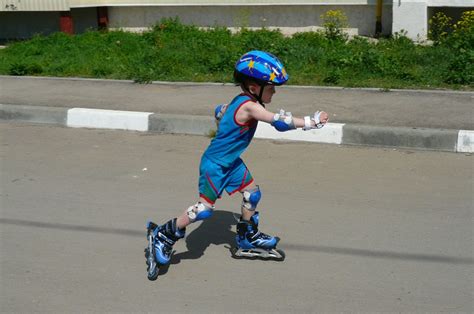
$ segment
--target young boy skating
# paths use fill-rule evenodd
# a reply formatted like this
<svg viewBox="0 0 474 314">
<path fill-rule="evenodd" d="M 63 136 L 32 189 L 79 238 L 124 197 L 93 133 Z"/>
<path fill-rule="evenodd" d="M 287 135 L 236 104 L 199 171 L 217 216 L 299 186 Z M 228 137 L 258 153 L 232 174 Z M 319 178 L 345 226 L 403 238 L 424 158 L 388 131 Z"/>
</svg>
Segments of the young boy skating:
<svg viewBox="0 0 474 314">
<path fill-rule="evenodd" d="M 243 197 L 241 208 L 242 215 L 237 225 L 236 248 L 233 252 L 234 257 L 262 257 L 282 260 L 284 257 L 275 248 L 279 239 L 258 230 L 259 215 L 256 209 L 261 197 L 261 193 L 246 165 L 240 157 L 252 140 L 259 121 L 269 123 L 281 132 L 302 128 L 306 130 L 324 127 L 328 120 L 328 113 L 316 111 L 311 117 L 297 118 L 281 109 L 279 113 L 273 113 L 265 109 L 265 104 L 269 104 L 275 91 L 275 87 L 286 83 L 289 77 L 279 59 L 270 53 L 254 50 L 245 54 L 237 61 L 234 71 L 234 78 L 243 91 L 227 105 L 216 106 L 215 117 L 219 123 L 216 135 L 202 156 L 200 165 L 199 192 L 198 202 L 188 208 L 179 216 L 159 226 L 151 222 L 147 224 L 149 245 L 146 250 L 148 269 L 148 279 L 155 280 L 158 274 L 158 266 L 168 264 L 174 243 L 185 236 L 185 227 L 196 221 L 203 220 L 211 216 L 215 208 L 214 204 L 224 190 L 231 195 L 239 191 Z"/>
</svg>

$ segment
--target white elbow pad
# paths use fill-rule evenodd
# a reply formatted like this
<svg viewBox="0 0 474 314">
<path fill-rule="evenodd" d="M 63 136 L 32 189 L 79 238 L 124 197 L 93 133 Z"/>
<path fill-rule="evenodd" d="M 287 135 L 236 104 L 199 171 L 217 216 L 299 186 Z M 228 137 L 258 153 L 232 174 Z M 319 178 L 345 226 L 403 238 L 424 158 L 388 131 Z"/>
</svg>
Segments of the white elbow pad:
<svg viewBox="0 0 474 314">
<path fill-rule="evenodd" d="M 278 131 L 283 132 L 290 130 L 296 129 L 295 124 L 294 126 L 293 118 L 291 112 L 285 112 L 282 108 L 279 113 L 275 114 L 272 122 L 271 125 L 275 127 Z"/>
</svg>

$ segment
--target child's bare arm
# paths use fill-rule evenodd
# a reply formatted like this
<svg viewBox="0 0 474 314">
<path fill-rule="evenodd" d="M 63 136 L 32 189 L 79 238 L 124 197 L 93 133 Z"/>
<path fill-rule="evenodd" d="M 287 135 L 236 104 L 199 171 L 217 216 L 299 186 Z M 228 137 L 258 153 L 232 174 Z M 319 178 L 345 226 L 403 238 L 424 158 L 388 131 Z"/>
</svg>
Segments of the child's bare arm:
<svg viewBox="0 0 474 314">
<path fill-rule="evenodd" d="M 250 105 L 245 107 L 245 111 L 248 113 L 249 119 L 253 119 L 252 118 L 256 120 L 265 122 L 270 123 L 273 121 L 274 113 L 271 112 L 267 110 L 262 106 L 258 105 Z"/>
<path fill-rule="evenodd" d="M 257 120 L 273 124 L 279 119 L 283 121 L 285 120 L 285 117 L 290 117 L 288 114 L 281 110 L 279 114 L 273 113 L 267 110 L 261 106 L 246 106 L 245 111 L 248 112 L 249 117 Z M 315 116 L 310 118 L 306 123 L 304 118 L 299 118 L 291 116 L 291 119 L 287 119 L 292 124 L 293 128 L 317 128 L 317 124 L 323 125 L 328 122 L 328 114 L 325 112 L 317 112 Z M 316 120 L 316 115 L 318 116 Z"/>
</svg>

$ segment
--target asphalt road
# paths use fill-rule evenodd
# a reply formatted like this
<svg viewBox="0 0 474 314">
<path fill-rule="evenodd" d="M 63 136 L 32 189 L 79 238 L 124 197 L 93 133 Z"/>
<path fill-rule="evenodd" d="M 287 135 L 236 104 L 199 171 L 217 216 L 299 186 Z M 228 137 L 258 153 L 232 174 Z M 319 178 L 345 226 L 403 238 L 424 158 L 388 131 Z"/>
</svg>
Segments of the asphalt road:
<svg viewBox="0 0 474 314">
<path fill-rule="evenodd" d="M 228 248 L 235 235 L 234 213 L 240 204 L 240 197 L 223 197 L 212 219 L 190 226 L 186 240 L 178 242 L 171 266 L 154 282 L 147 281 L 143 249 L 146 243 L 144 225 L 148 218 L 161 222 L 176 215 L 195 201 L 199 157 L 210 139 L 202 137 L 63 128 L 22 124 L 0 123 L 1 199 L 0 234 L 0 312 L 154 312 L 169 313 L 278 312 L 285 313 L 334 311 L 341 312 L 473 312 L 473 157 L 463 154 L 276 142 L 256 140 L 244 157 L 263 193 L 260 205 L 262 231 L 280 236 L 288 258 L 282 263 L 231 259 Z"/>
</svg>

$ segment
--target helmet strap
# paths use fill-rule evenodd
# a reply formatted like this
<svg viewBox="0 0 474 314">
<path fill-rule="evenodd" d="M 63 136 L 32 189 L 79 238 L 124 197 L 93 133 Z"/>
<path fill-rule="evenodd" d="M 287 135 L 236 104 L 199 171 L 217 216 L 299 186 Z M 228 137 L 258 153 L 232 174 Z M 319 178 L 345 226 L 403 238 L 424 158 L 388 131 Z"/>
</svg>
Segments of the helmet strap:
<svg viewBox="0 0 474 314">
<path fill-rule="evenodd" d="M 258 102 L 264 107 L 265 107 L 264 102 L 263 104 L 262 98 L 265 86 L 266 86 L 266 84 L 262 84 L 260 85 L 261 89 L 260 87 L 260 92 L 257 98 Z"/>
<path fill-rule="evenodd" d="M 265 109 L 265 105 L 262 100 L 263 92 L 263 90 L 266 85 L 267 84 L 263 83 L 260 86 L 260 91 L 259 95 L 256 94 L 251 91 L 249 87 L 245 84 L 242 85 L 247 93 L 258 101 L 258 103 L 264 107 Z"/>
</svg>

